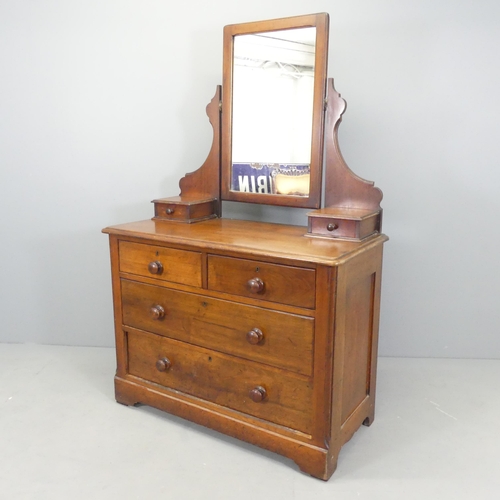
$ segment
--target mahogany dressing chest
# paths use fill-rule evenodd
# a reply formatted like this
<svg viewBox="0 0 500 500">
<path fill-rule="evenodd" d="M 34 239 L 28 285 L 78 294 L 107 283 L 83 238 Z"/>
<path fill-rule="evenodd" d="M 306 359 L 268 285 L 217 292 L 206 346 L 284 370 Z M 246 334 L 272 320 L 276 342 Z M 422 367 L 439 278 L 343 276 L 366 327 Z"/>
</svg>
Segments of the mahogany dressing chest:
<svg viewBox="0 0 500 500">
<path fill-rule="evenodd" d="M 212 147 L 205 164 L 180 180 L 180 196 L 154 200 L 155 211 L 153 219 L 105 228 L 110 239 L 117 363 L 115 382 L 116 400 L 124 405 L 147 404 L 291 458 L 304 471 L 325 481 L 334 473 L 340 448 L 362 424 L 371 425 L 374 413 L 382 254 L 385 237 L 381 232 L 381 191 L 349 170 L 338 149 L 337 130 L 346 104 L 326 77 L 328 15 L 318 14 L 225 27 L 224 43 L 224 80 L 206 110 L 215 132 Z M 283 60 L 286 56 L 275 56 L 281 66 L 292 66 L 312 81 L 284 83 L 288 87 L 309 87 L 305 156 L 290 156 L 282 147 L 296 140 L 289 136 L 267 162 L 264 147 L 254 157 L 239 145 L 247 134 L 245 107 L 239 100 L 247 89 L 243 82 L 248 76 L 256 93 L 262 85 L 277 86 L 271 74 L 260 84 L 251 70 L 264 68 L 255 61 L 263 47 L 274 52 L 284 44 L 286 50 L 297 43 L 310 47 L 308 59 Z M 311 208 L 307 227 L 222 218 L 222 200 Z M 287 96 L 279 114 L 288 113 L 289 88 L 279 91 Z M 252 60 L 251 67 L 238 68 L 238 60 Z M 292 114 L 304 121 L 303 110 L 294 110 Z M 325 186 L 324 204 L 321 209 L 321 185 Z M 252 138 L 252 145 L 266 138 Z M 244 102 L 254 97 L 243 95 Z M 268 104 L 259 113 L 268 112 Z"/>
</svg>

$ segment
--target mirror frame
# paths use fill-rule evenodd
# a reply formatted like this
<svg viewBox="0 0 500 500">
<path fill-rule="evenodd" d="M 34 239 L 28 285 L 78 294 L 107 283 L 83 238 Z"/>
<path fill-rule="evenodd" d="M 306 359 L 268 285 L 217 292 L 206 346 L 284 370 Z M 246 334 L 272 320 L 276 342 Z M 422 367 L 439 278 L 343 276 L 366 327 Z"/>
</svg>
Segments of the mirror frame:
<svg viewBox="0 0 500 500">
<path fill-rule="evenodd" d="M 321 188 L 322 176 L 325 103 L 327 72 L 329 23 L 329 17 L 327 13 L 309 15 L 224 26 L 223 65 L 222 109 L 222 147 L 221 155 L 222 175 L 221 196 L 222 200 L 308 208 L 319 208 L 321 201 Z M 273 194 L 253 193 L 234 191 L 230 190 L 232 165 L 232 105 L 234 37 L 238 35 L 242 35 L 301 28 L 316 27 L 316 41 L 314 87 L 311 146 L 310 177 L 310 187 L 308 196 L 297 196 Z"/>
</svg>

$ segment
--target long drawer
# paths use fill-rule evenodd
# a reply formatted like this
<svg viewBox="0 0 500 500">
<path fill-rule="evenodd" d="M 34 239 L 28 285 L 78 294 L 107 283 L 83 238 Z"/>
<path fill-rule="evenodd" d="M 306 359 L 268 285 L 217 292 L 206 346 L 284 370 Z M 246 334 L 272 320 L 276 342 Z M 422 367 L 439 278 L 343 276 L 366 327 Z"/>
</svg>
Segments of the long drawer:
<svg viewBox="0 0 500 500">
<path fill-rule="evenodd" d="M 202 348 L 191 346 L 181 342 L 153 334 L 131 330 L 128 334 L 128 370 L 130 374 L 178 391 L 287 427 L 309 434 L 311 430 L 312 389 L 306 378 L 287 372 L 274 369 Z"/>
<path fill-rule="evenodd" d="M 121 283 L 123 307 L 123 324 L 197 345 L 304 374 L 312 375 L 312 359 L 314 319 L 309 317 L 290 314 L 208 297 L 198 294 L 184 292 L 122 279 Z"/>
<path fill-rule="evenodd" d="M 236 258 L 208 255 L 208 289 L 285 304 L 313 309 L 315 305 L 315 269 L 310 269 Z"/>
<path fill-rule="evenodd" d="M 145 276 L 161 280 L 199 287 L 202 287 L 202 261 L 200 252 L 190 251 L 168 248 L 160 246 L 142 244 L 124 241 L 120 241 L 119 245 L 120 265 L 120 271 L 141 276 Z"/>
</svg>

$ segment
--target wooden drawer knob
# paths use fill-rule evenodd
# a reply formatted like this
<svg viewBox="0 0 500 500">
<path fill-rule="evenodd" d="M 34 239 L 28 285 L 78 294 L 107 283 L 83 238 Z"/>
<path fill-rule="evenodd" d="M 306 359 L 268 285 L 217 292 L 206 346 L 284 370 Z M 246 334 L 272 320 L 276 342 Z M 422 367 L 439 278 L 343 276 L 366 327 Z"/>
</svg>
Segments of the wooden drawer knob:
<svg viewBox="0 0 500 500">
<path fill-rule="evenodd" d="M 148 270 L 151 274 L 158 275 L 162 273 L 163 269 L 163 267 L 160 261 L 151 261 L 148 266 Z"/>
<path fill-rule="evenodd" d="M 250 397 L 255 403 L 261 402 L 266 398 L 267 394 L 266 390 L 263 386 L 258 386 L 256 387 L 250 391 Z"/>
<path fill-rule="evenodd" d="M 255 328 L 251 330 L 246 334 L 246 338 L 249 343 L 254 345 L 258 344 L 262 342 L 264 337 L 263 333 L 260 329 L 256 328 Z"/>
<path fill-rule="evenodd" d="M 327 226 L 327 230 L 330 231 L 330 232 L 335 230 L 338 229 L 339 226 L 338 225 L 333 223 L 329 223 Z"/>
<path fill-rule="evenodd" d="M 165 357 L 160 359 L 156 362 L 156 367 L 158 371 L 162 372 L 166 372 L 171 366 L 171 363 L 169 359 Z"/>
<path fill-rule="evenodd" d="M 167 208 L 166 210 L 166 214 L 169 215 L 170 215 L 174 214 L 175 210 L 174 208 Z"/>
<path fill-rule="evenodd" d="M 263 281 L 259 278 L 252 278 L 247 282 L 247 286 L 250 292 L 255 293 L 261 293 L 264 291 L 265 285 Z"/>
<path fill-rule="evenodd" d="M 150 310 L 151 317 L 156 320 L 158 320 L 164 318 L 165 314 L 165 309 L 160 305 L 154 305 Z"/>
</svg>

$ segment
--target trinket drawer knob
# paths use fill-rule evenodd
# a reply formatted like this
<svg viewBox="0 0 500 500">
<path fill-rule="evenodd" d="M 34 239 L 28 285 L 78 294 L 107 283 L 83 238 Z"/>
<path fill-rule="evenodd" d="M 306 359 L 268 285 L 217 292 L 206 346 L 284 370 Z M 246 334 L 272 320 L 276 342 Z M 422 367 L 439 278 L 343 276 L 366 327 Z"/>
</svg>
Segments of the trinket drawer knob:
<svg viewBox="0 0 500 500">
<path fill-rule="evenodd" d="M 265 388 L 261 386 L 256 387 L 250 391 L 250 397 L 255 403 L 261 402 L 266 398 L 267 394 L 267 392 Z"/>
<path fill-rule="evenodd" d="M 259 278 L 252 278 L 247 282 L 247 286 L 250 292 L 255 293 L 261 293 L 264 291 L 265 285 L 263 281 Z"/>
<path fill-rule="evenodd" d="M 163 266 L 161 262 L 159 261 L 153 261 L 149 263 L 148 267 L 148 271 L 152 274 L 157 275 L 161 274 L 163 270 Z"/>
<path fill-rule="evenodd" d="M 251 330 L 246 334 L 246 338 L 249 343 L 254 345 L 258 344 L 262 342 L 264 338 L 264 334 L 263 333 L 260 329 L 256 328 L 255 328 Z"/>
<path fill-rule="evenodd" d="M 150 313 L 151 317 L 155 320 L 158 320 L 164 318 L 165 314 L 165 309 L 160 305 L 155 305 L 150 309 Z"/>
<path fill-rule="evenodd" d="M 171 366 L 171 361 L 166 357 L 159 359 L 156 363 L 156 367 L 158 371 L 163 372 L 164 372 L 168 371 Z"/>
</svg>

